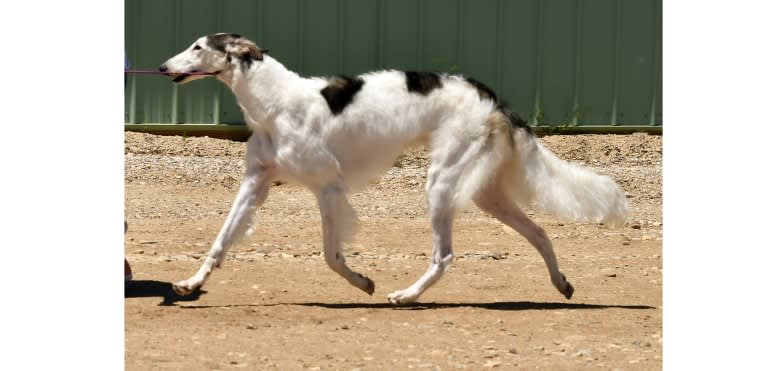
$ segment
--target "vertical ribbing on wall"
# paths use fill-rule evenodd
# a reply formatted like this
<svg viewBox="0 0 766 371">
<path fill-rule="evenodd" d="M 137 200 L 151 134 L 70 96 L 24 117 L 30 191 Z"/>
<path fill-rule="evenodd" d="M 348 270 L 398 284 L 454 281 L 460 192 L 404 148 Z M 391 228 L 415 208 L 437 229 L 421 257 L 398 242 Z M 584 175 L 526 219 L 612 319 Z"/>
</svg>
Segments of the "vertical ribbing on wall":
<svg viewBox="0 0 766 371">
<path fill-rule="evenodd" d="M 337 66 L 337 70 L 346 73 L 345 66 L 345 50 L 347 42 L 346 30 L 347 8 L 346 4 L 346 0 L 338 0 L 338 38 L 339 42 L 337 58 L 336 62 Z"/>
<path fill-rule="evenodd" d="M 423 10 L 424 5 L 422 0 L 416 0 L 416 12 L 417 16 L 416 29 L 416 70 L 423 70 L 424 38 L 424 34 L 425 14 L 428 13 Z"/>
<path fill-rule="evenodd" d="M 376 69 L 381 69 L 383 66 L 383 58 L 385 50 L 385 0 L 377 0 L 377 15 L 376 20 L 377 24 L 376 30 L 377 34 L 376 51 L 375 61 Z"/>
<path fill-rule="evenodd" d="M 579 124 L 580 108 L 580 96 L 582 80 L 582 60 L 583 38 L 582 34 L 583 14 L 583 8 L 582 0 L 576 0 L 575 43 L 574 79 L 574 89 L 572 111 L 571 125 L 575 126 Z"/>
<path fill-rule="evenodd" d="M 130 97 L 129 108 L 129 114 L 128 121 L 131 123 L 136 123 L 136 107 L 137 105 L 136 100 L 137 92 L 136 83 L 137 83 L 135 75 L 129 75 L 128 77 L 130 81 L 130 89 L 129 93 Z M 141 3 L 137 1 L 133 10 L 134 14 L 131 18 L 136 18 L 135 14 L 141 14 Z M 133 40 L 137 40 L 138 38 L 136 34 L 138 29 L 137 27 L 135 28 L 131 28 L 133 36 Z M 127 57 L 130 61 L 130 57 L 136 55 L 136 49 L 131 49 Z M 130 64 L 135 65 L 135 60 L 132 60 Z M 132 44 L 136 45 L 139 43 L 134 43 Z"/>
<path fill-rule="evenodd" d="M 221 121 L 220 118 L 221 96 L 222 92 L 221 84 L 215 84 L 213 89 L 214 93 L 213 100 L 213 111 L 212 124 L 220 124 Z M 219 7 L 218 5 L 216 8 L 215 27 L 216 31 L 221 29 L 222 20 L 224 11 L 224 7 L 226 6 L 226 2 L 221 2 Z"/>
<path fill-rule="evenodd" d="M 180 123 L 179 120 L 179 102 L 178 104 L 179 96 L 179 84 L 172 84 L 171 111 L 171 123 L 176 124 Z M 174 50 L 180 50 L 180 23 L 177 18 L 173 21 L 174 27 Z M 183 0 L 174 0 L 175 15 L 181 14 L 181 7 L 180 2 Z"/>
<path fill-rule="evenodd" d="M 661 62 L 660 58 L 661 44 L 661 28 L 662 30 L 661 13 L 662 9 L 661 4 L 661 0 L 657 0 L 655 10 L 656 14 L 655 21 L 655 39 L 653 64 L 652 95 L 650 110 L 649 124 L 653 126 L 657 125 L 656 120 L 658 97 L 660 86 L 660 70 Z"/>
<path fill-rule="evenodd" d="M 496 0 L 496 14 L 495 51 L 496 55 L 495 62 L 494 78 L 498 85 L 497 88 L 502 91 L 503 75 L 504 69 L 502 65 L 504 60 L 504 46 L 503 39 L 504 30 L 502 25 L 503 23 L 503 17 L 505 13 L 504 8 L 506 1 L 504 0 Z"/>
<path fill-rule="evenodd" d="M 537 1 L 538 7 L 537 39 L 536 42 L 537 47 L 536 54 L 535 88 L 535 94 L 534 111 L 532 119 L 532 125 L 541 125 L 542 107 L 541 97 L 542 91 L 542 75 L 543 47 L 544 39 L 543 30 L 544 20 L 543 7 L 542 3 L 544 0 Z"/>
<path fill-rule="evenodd" d="M 306 26 L 305 28 L 306 15 L 305 4 L 306 0 L 299 0 L 297 7 L 298 7 L 297 14 L 298 21 L 296 25 L 298 29 L 297 46 L 298 53 L 297 58 L 298 59 L 297 64 L 302 72 L 306 70 L 304 54 L 305 54 L 304 48 L 306 36 Z"/>
<path fill-rule="evenodd" d="M 611 114 L 610 125 L 617 125 L 617 120 L 619 104 L 620 74 L 621 72 L 620 63 L 622 47 L 622 0 L 616 0 L 615 13 L 615 20 L 616 28 L 615 33 L 614 56 L 614 74 L 611 110 Z"/>
<path fill-rule="evenodd" d="M 458 0 L 458 4 L 457 17 L 456 22 L 457 26 L 455 29 L 456 33 L 457 47 L 457 58 L 458 70 L 464 73 L 465 63 L 464 37 L 465 31 L 465 26 L 463 21 L 466 17 L 464 16 L 465 12 L 465 6 L 464 4 L 465 0 Z"/>
<path fill-rule="evenodd" d="M 265 40 L 264 33 L 264 24 L 263 9 L 264 7 L 263 0 L 255 0 L 256 8 L 257 13 L 255 19 L 257 20 L 256 31 L 257 33 L 256 38 L 259 40 Z"/>
</svg>

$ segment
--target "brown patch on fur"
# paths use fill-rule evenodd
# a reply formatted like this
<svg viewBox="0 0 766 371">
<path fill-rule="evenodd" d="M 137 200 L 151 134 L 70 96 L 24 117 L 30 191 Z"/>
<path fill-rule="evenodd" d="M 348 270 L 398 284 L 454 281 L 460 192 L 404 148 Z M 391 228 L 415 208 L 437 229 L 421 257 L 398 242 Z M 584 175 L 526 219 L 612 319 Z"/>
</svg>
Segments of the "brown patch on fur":
<svg viewBox="0 0 766 371">
<path fill-rule="evenodd" d="M 507 116 L 498 110 L 493 110 L 490 114 L 487 120 L 489 127 L 489 132 L 488 136 L 491 139 L 493 135 L 500 134 L 510 133 L 510 124 L 508 120 Z M 512 141 L 512 137 L 510 134 L 509 136 Z"/>
<path fill-rule="evenodd" d="M 507 117 L 501 112 L 497 110 L 493 110 L 490 114 L 487 122 L 489 123 L 492 130 L 495 131 L 508 128 Z"/>
<path fill-rule="evenodd" d="M 253 60 L 263 61 L 263 56 L 268 50 L 258 47 L 253 41 L 236 34 L 228 34 L 224 33 L 207 36 L 207 40 L 210 47 L 214 49 L 232 56 L 239 58 L 249 66 Z"/>
</svg>

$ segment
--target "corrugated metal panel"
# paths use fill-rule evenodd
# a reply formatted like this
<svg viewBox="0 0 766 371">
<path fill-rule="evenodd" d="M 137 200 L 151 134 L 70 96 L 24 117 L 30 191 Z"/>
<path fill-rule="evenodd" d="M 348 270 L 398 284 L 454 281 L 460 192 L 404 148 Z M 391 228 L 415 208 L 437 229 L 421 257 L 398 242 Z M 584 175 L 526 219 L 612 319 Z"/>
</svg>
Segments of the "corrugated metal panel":
<svg viewBox="0 0 766 371">
<path fill-rule="evenodd" d="M 535 125 L 592 127 L 601 126 L 662 126 L 661 81 L 661 0 L 213 0 L 126 0 L 126 50 L 134 68 L 154 68 L 202 35 L 220 32 L 236 32 L 251 38 L 287 66 L 305 76 L 360 73 L 383 68 L 442 71 L 472 76 L 489 85 L 517 111 Z M 232 94 L 219 82 L 209 79 L 178 87 L 165 78 L 147 76 L 130 76 L 126 92 L 126 124 L 243 124 L 242 116 Z"/>
</svg>

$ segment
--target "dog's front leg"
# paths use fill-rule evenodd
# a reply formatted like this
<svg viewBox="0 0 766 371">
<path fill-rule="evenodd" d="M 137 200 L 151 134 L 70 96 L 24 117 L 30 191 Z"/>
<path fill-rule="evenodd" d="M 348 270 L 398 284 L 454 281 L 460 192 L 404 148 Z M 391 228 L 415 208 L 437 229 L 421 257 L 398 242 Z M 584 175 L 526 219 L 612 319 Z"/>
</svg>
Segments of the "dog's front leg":
<svg viewBox="0 0 766 371">
<path fill-rule="evenodd" d="M 375 289 L 374 282 L 368 278 L 351 270 L 346 264 L 344 256 L 341 250 L 343 239 L 352 233 L 355 221 L 355 212 L 348 203 L 342 186 L 335 184 L 322 187 L 317 194 L 322 223 L 322 229 L 325 260 L 331 269 L 340 275 L 356 287 L 371 295 Z"/>
<path fill-rule="evenodd" d="M 231 209 L 225 221 L 204 262 L 196 274 L 190 278 L 173 285 L 174 291 L 181 295 L 190 294 L 202 286 L 209 276 L 214 267 L 219 267 L 227 250 L 235 243 L 241 239 L 247 230 L 253 227 L 253 220 L 255 209 L 263 203 L 267 197 L 272 178 L 272 172 L 262 168 L 258 168 L 249 171 L 245 176 Z"/>
</svg>

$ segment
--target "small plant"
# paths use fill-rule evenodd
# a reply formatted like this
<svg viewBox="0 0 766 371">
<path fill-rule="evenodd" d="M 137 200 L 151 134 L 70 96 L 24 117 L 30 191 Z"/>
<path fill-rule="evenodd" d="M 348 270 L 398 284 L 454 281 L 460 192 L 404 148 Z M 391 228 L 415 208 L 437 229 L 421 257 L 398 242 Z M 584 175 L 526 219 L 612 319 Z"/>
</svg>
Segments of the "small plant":
<svg viewBox="0 0 766 371">
<path fill-rule="evenodd" d="M 566 124 L 554 125 L 544 125 L 536 127 L 541 135 L 557 135 L 564 134 L 571 125 L 564 123 Z"/>
</svg>

